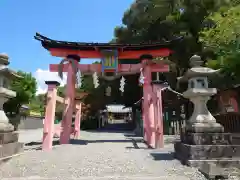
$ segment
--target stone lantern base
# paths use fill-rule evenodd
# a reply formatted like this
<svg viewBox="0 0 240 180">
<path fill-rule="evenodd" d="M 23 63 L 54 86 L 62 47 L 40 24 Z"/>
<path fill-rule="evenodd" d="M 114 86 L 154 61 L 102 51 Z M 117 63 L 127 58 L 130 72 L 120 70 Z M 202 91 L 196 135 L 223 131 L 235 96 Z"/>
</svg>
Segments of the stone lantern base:
<svg viewBox="0 0 240 180">
<path fill-rule="evenodd" d="M 240 134 L 238 135 L 230 133 L 223 133 L 219 132 L 219 133 L 215 132 L 213 133 L 209 132 L 200 133 L 186 132 L 181 135 L 180 141 L 174 144 L 175 153 L 175 157 L 180 160 L 184 164 L 193 167 L 197 168 L 210 178 L 214 178 L 218 176 L 227 177 L 228 175 L 228 170 L 234 168 L 240 168 Z"/>
<path fill-rule="evenodd" d="M 188 121 L 187 120 L 186 132 L 181 134 L 180 141 L 175 143 L 174 147 L 175 149 L 175 157 L 181 161 L 184 164 L 191 166 L 196 167 L 207 176 L 210 178 L 218 179 L 227 178 L 228 174 L 225 170 L 230 170 L 233 168 L 240 168 L 240 136 L 229 133 L 224 133 L 224 129 L 221 124 L 218 124 L 215 119 L 208 110 L 207 103 L 211 96 L 215 95 L 217 92 L 217 88 L 209 88 L 208 82 L 208 78 L 217 76 L 220 70 L 214 70 L 203 66 L 203 62 L 200 56 L 194 55 L 190 60 L 191 67 L 179 80 L 179 82 L 188 81 L 188 89 L 183 94 L 183 96 L 191 101 L 194 105 L 194 109 L 192 115 Z"/>
<path fill-rule="evenodd" d="M 13 155 L 17 154 L 23 150 L 23 143 L 19 143 L 18 140 L 18 132 L 14 131 L 14 128 L 12 124 L 8 123 L 8 120 L 3 110 L 0 110 L 0 132 L 0 163 L 5 161 L 12 157 Z"/>
<path fill-rule="evenodd" d="M 224 171 L 233 167 L 240 168 L 240 135 L 238 139 L 234 134 L 228 133 L 224 133 L 224 129 L 222 125 L 216 122 L 216 120 L 211 114 L 208 110 L 206 105 L 209 97 L 216 93 L 216 89 L 212 88 L 191 88 L 184 92 L 184 97 L 188 98 L 194 105 L 194 110 L 192 115 L 188 121 L 186 127 L 185 133 L 182 133 L 181 136 L 180 141 L 175 143 L 174 147 L 175 149 L 175 157 L 181 161 L 184 164 L 191 166 L 196 167 L 210 178 L 222 177 L 226 177 L 229 175 Z"/>
<path fill-rule="evenodd" d="M 5 54 L 0 54 L 0 64 L 1 68 L 0 81 L 0 163 L 10 158 L 15 154 L 20 153 L 23 149 L 23 143 L 19 143 L 18 140 L 18 133 L 14 132 L 14 128 L 9 122 L 8 118 L 5 113 L 3 109 L 3 105 L 7 100 L 11 98 L 16 97 L 16 92 L 13 91 L 9 89 L 9 81 L 13 79 L 14 78 L 22 78 L 19 76 L 7 67 L 6 67 L 9 63 L 9 59 L 7 55 Z"/>
<path fill-rule="evenodd" d="M 5 161 L 6 160 L 10 159 L 13 155 L 20 153 L 23 149 L 23 143 L 18 142 L 18 132 L 14 131 L 14 128 L 12 124 L 10 124 L 8 119 L 1 107 L 0 110 L 0 163 Z M 1 92 L 0 94 L 0 102 L 1 100 Z"/>
<path fill-rule="evenodd" d="M 19 153 L 23 151 L 23 143 L 18 142 L 18 133 L 13 131 L 8 132 L 4 131 L 6 132 L 0 132 L 0 163 L 5 161 L 12 157 L 14 155 Z"/>
</svg>

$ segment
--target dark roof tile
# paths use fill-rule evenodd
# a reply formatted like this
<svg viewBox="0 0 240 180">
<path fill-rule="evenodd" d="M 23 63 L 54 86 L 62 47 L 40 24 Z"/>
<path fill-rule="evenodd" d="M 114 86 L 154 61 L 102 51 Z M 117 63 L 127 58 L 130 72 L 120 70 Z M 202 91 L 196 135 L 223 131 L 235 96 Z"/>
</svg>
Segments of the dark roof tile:
<svg viewBox="0 0 240 180">
<path fill-rule="evenodd" d="M 101 50 L 102 49 L 114 49 L 133 50 L 143 50 L 150 49 L 169 48 L 173 48 L 173 46 L 175 46 L 177 42 L 179 42 L 184 38 L 180 37 L 170 41 L 158 42 L 146 43 L 132 44 L 128 44 L 108 43 L 95 43 L 77 42 L 73 42 L 63 41 L 53 40 L 38 33 L 35 33 L 37 34 L 33 37 L 37 40 L 41 41 L 43 47 L 47 49 L 52 48 L 60 48 L 69 49 L 88 50 L 94 50 L 97 48 Z"/>
</svg>

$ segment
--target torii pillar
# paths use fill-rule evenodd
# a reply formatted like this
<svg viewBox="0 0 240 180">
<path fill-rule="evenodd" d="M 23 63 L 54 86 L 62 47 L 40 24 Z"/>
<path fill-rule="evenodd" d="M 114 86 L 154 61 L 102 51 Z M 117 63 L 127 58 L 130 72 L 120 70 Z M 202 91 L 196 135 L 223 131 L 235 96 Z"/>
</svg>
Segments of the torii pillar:
<svg viewBox="0 0 240 180">
<path fill-rule="evenodd" d="M 142 59 L 143 74 L 144 78 L 143 91 L 143 112 L 144 130 L 144 139 L 150 147 L 155 147 L 155 139 L 154 132 L 155 134 L 154 111 L 154 105 L 152 99 L 152 87 L 151 83 L 152 81 L 152 77 L 151 64 L 152 58 L 150 55 L 143 58 Z"/>
<path fill-rule="evenodd" d="M 43 132 L 42 149 L 43 150 L 50 150 L 52 149 L 52 145 L 54 132 L 54 124 L 55 112 L 57 93 L 57 86 L 61 85 L 60 84 L 59 82 L 55 81 L 45 81 L 45 82 L 48 86 L 47 98 L 47 102 L 45 110 L 45 115 Z"/>
<path fill-rule="evenodd" d="M 162 108 L 163 110 L 162 97 L 162 90 L 163 86 L 161 81 L 152 81 L 153 94 L 154 102 L 154 114 L 155 120 L 154 118 L 155 130 L 155 148 L 163 148 L 164 144 L 163 133 L 163 113 Z"/>
<path fill-rule="evenodd" d="M 160 81 L 156 84 L 152 82 L 152 72 L 156 72 L 155 69 L 158 65 L 152 63 L 152 57 L 149 55 L 145 55 L 142 61 L 143 73 L 144 78 L 143 91 L 143 103 L 142 107 L 143 111 L 144 131 L 144 139 L 150 147 L 155 148 L 159 148 L 163 147 L 163 122 L 162 103 L 162 85 L 159 85 Z M 162 72 L 167 72 L 169 71 L 169 67 L 168 67 Z"/>
<path fill-rule="evenodd" d="M 79 138 L 80 134 L 81 117 L 82 109 L 82 104 L 79 99 L 75 98 L 76 105 L 77 104 L 79 104 L 78 109 L 77 108 L 75 114 L 74 129 L 74 138 L 77 139 Z"/>
<path fill-rule="evenodd" d="M 75 91 L 76 75 L 72 66 L 71 61 L 76 61 L 77 64 L 80 60 L 80 57 L 75 55 L 70 55 L 66 58 L 70 60 L 69 61 L 67 65 L 67 82 L 66 87 L 65 100 L 67 101 L 64 112 L 63 113 L 62 126 L 62 130 L 60 136 L 60 144 L 69 144 L 71 134 L 72 126 L 71 128 L 73 115 L 73 110 L 75 107 Z"/>
</svg>

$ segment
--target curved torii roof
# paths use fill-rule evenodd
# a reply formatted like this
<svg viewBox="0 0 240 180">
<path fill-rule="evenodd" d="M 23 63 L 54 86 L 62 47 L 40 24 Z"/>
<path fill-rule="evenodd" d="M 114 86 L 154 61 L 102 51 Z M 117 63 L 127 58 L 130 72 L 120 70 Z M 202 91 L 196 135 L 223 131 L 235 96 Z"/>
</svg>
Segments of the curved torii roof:
<svg viewBox="0 0 240 180">
<path fill-rule="evenodd" d="M 100 49 L 98 50 L 107 49 L 121 49 L 122 51 L 126 51 L 131 50 L 129 51 L 136 50 L 152 50 L 162 48 L 174 48 L 172 47 L 176 45 L 176 43 L 183 39 L 181 38 L 183 37 L 179 37 L 169 41 L 155 42 L 148 43 L 130 44 L 109 43 L 94 43 L 78 42 L 60 41 L 51 39 L 38 33 L 33 37 L 37 40 L 41 41 L 43 47 L 47 49 L 48 50 L 51 48 L 60 48 L 67 49 L 86 50 L 93 50 Z"/>
</svg>

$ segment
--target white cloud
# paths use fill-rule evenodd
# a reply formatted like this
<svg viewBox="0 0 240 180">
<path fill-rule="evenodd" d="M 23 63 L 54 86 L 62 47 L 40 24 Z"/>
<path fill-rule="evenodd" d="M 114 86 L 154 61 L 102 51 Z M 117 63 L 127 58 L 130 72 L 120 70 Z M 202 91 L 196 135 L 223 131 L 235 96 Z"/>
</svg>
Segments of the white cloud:
<svg viewBox="0 0 240 180">
<path fill-rule="evenodd" d="M 47 91 L 47 87 L 45 83 L 45 81 L 58 81 L 60 84 L 62 86 L 66 84 L 66 77 L 67 79 L 66 73 L 63 73 L 63 80 L 62 80 L 58 77 L 58 73 L 56 72 L 51 72 L 48 70 L 37 69 L 37 70 L 34 74 L 35 79 L 36 77 L 37 83 L 37 94 L 45 93 Z"/>
</svg>

